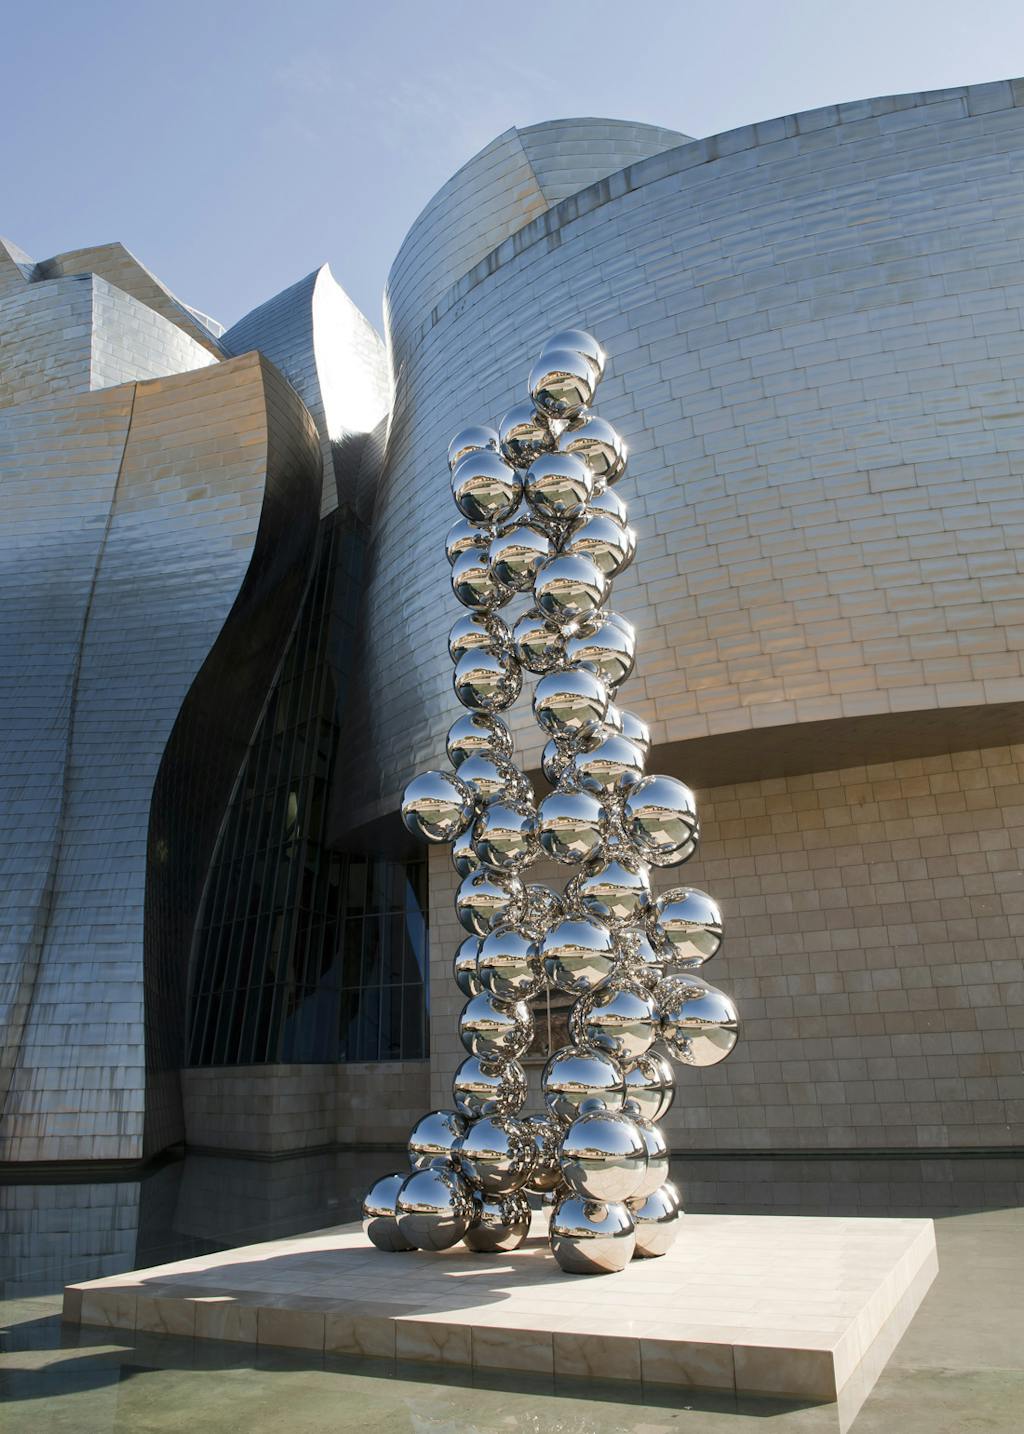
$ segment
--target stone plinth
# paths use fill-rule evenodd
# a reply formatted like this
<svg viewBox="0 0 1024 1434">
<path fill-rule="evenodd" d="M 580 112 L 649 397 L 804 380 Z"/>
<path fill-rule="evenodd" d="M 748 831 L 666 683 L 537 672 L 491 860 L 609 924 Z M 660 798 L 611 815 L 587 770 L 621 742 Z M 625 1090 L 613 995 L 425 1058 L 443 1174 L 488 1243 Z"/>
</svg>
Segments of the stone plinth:
<svg viewBox="0 0 1024 1434">
<path fill-rule="evenodd" d="M 443 1254 L 379 1253 L 354 1225 L 242 1248 L 67 1287 L 64 1320 L 124 1329 L 304 1348 L 320 1352 L 467 1365 L 489 1370 L 595 1377 L 821 1401 L 860 1406 L 920 1303 L 937 1270 L 933 1224 L 922 1220 L 685 1215 L 676 1246 L 662 1259 L 632 1262 L 623 1274 L 589 1278 L 564 1275 L 547 1252 L 541 1215 L 525 1247 L 510 1255 L 478 1256 L 460 1246 Z"/>
</svg>

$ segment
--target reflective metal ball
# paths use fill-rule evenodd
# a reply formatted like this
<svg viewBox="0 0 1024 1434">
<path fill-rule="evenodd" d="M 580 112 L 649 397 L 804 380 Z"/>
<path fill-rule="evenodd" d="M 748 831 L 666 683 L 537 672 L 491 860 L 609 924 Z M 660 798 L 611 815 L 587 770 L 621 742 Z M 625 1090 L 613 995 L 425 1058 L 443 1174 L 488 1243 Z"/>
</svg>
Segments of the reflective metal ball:
<svg viewBox="0 0 1024 1434">
<path fill-rule="evenodd" d="M 598 854 L 602 846 L 604 813 L 596 797 L 586 792 L 562 792 L 556 791 L 543 798 L 538 809 L 538 833 L 540 844 L 547 855 L 562 863 L 573 864 L 590 860 Z"/>
<path fill-rule="evenodd" d="M 375 1182 L 367 1194 L 362 1205 L 362 1231 L 376 1247 L 387 1252 L 407 1251 L 416 1247 L 400 1234 L 396 1212 L 397 1195 L 408 1177 L 408 1171 L 386 1175 Z"/>
<path fill-rule="evenodd" d="M 488 528 L 472 523 L 465 517 L 460 516 L 450 527 L 445 539 L 445 551 L 450 566 L 463 553 L 471 550 L 484 551 L 488 549 L 491 535 Z"/>
<path fill-rule="evenodd" d="M 523 491 L 526 502 L 541 519 L 558 523 L 575 518 L 584 511 L 593 492 L 594 482 L 593 474 L 583 459 L 576 454 L 550 454 L 539 457 L 526 472 Z"/>
<path fill-rule="evenodd" d="M 647 1149 L 643 1135 L 634 1120 L 620 1111 L 592 1110 L 578 1116 L 565 1133 L 560 1146 L 560 1164 L 564 1178 L 573 1192 L 586 1198 L 605 1201 L 623 1201 L 634 1195 L 643 1184 L 647 1166 Z"/>
<path fill-rule="evenodd" d="M 582 1043 L 607 1051 L 623 1066 L 633 1062 L 646 1052 L 658 1037 L 660 1012 L 657 1003 L 650 993 L 637 983 L 617 978 L 586 995 L 573 1013 L 577 1017 L 570 1033 Z"/>
<path fill-rule="evenodd" d="M 525 1125 L 512 1116 L 485 1116 L 473 1122 L 458 1144 L 457 1157 L 460 1170 L 473 1187 L 493 1196 L 508 1195 L 520 1189 L 526 1184 L 536 1160 L 536 1150 L 531 1133 Z"/>
<path fill-rule="evenodd" d="M 654 1122 L 628 1109 L 626 1112 L 640 1131 L 645 1144 L 647 1155 L 647 1168 L 644 1178 L 630 1199 L 643 1199 L 657 1191 L 669 1177 L 669 1156 L 668 1145 L 662 1132 Z"/>
<path fill-rule="evenodd" d="M 558 437 L 557 446 L 559 452 L 572 453 L 582 458 L 589 466 L 599 487 L 616 482 L 625 470 L 628 450 L 626 445 L 614 428 L 606 420 L 591 412 L 583 412 L 570 422 Z"/>
<path fill-rule="evenodd" d="M 649 755 L 651 744 L 651 733 L 648 724 L 632 712 L 622 709 L 621 714 L 623 735 L 636 744 L 644 753 L 645 757 Z"/>
<path fill-rule="evenodd" d="M 499 926 L 489 932 L 480 944 L 476 969 L 477 979 L 481 987 L 499 1000 L 508 1001 L 529 1001 L 545 987 L 546 979 L 538 945 L 528 932 L 516 926 Z"/>
<path fill-rule="evenodd" d="M 522 1194 L 516 1192 L 502 1196 L 488 1197 L 478 1193 L 474 1197 L 474 1215 L 463 1242 L 473 1252 L 490 1254 L 513 1251 L 521 1246 L 529 1235 L 531 1214 L 528 1202 Z"/>
<path fill-rule="evenodd" d="M 515 922 L 521 914 L 524 901 L 523 882 L 513 873 L 500 872 L 490 868 L 481 868 L 462 880 L 456 895 L 456 914 L 461 925 L 472 935 L 483 937 L 493 927 L 505 922 Z"/>
<path fill-rule="evenodd" d="M 664 1184 L 645 1196 L 636 1196 L 626 1203 L 635 1225 L 635 1241 L 634 1258 L 654 1258 L 666 1254 L 674 1242 L 680 1228 L 679 1221 L 681 1211 L 670 1188 Z"/>
<path fill-rule="evenodd" d="M 636 785 L 643 775 L 644 756 L 641 749 L 622 735 L 613 732 L 603 736 L 599 733 L 574 754 L 570 766 L 571 773 L 579 786 L 603 800 L 614 794 Z"/>
<path fill-rule="evenodd" d="M 459 990 L 468 998 L 480 993 L 482 988 L 477 978 L 476 968 L 477 956 L 482 939 L 476 936 L 467 936 L 460 945 L 453 960 L 453 975 Z"/>
<path fill-rule="evenodd" d="M 540 526 L 521 521 L 503 528 L 491 540 L 488 551 L 490 564 L 499 582 L 517 592 L 529 589 L 540 565 L 554 554 L 554 545 L 548 535 Z"/>
<path fill-rule="evenodd" d="M 573 665 L 590 668 L 599 674 L 611 688 L 616 688 L 630 676 L 634 666 L 636 645 L 635 634 L 630 624 L 616 615 L 600 611 L 578 623 L 565 641 L 566 662 Z"/>
<path fill-rule="evenodd" d="M 461 1114 L 472 1120 L 485 1116 L 516 1114 L 525 1102 L 528 1091 L 527 1079 L 524 1069 L 516 1059 L 485 1060 L 471 1055 L 462 1062 L 453 1079 L 453 1097 L 456 1107 Z"/>
<path fill-rule="evenodd" d="M 594 370 L 584 356 L 570 350 L 555 350 L 546 348 L 532 369 L 529 378 L 529 392 L 537 408 L 553 418 L 567 420 L 576 416 L 592 402 L 596 384 Z"/>
<path fill-rule="evenodd" d="M 402 797 L 401 814 L 404 825 L 413 834 L 431 842 L 451 842 L 468 827 L 474 813 L 474 793 L 465 780 L 452 773 L 429 771 L 414 778 L 406 787 Z"/>
<path fill-rule="evenodd" d="M 534 1018 L 525 1002 L 500 1001 L 487 991 L 471 998 L 464 1008 L 459 1020 L 459 1034 L 463 1045 L 469 1053 L 486 1062 L 501 1060 L 518 1060 L 529 1046 L 534 1034 Z"/>
<path fill-rule="evenodd" d="M 611 1110 L 621 1110 L 625 1096 L 625 1082 L 621 1066 L 605 1052 L 592 1048 L 566 1046 L 552 1054 L 544 1067 L 541 1084 L 547 1109 L 560 1122 L 570 1122 L 577 1118 L 584 1103 L 598 1101 Z"/>
<path fill-rule="evenodd" d="M 628 924 L 616 928 L 616 937 L 619 956 L 617 971 L 621 971 L 631 979 L 637 981 L 648 991 L 655 991 L 668 971 L 669 959 L 667 944 L 654 925 Z"/>
<path fill-rule="evenodd" d="M 659 1050 L 649 1049 L 625 1068 L 626 1107 L 633 1101 L 637 1108 L 636 1113 L 648 1120 L 655 1122 L 660 1120 L 671 1106 L 675 1091 L 675 1076 L 669 1061 Z"/>
<path fill-rule="evenodd" d="M 698 827 L 695 798 L 691 790 L 675 778 L 659 775 L 652 775 L 644 778 L 628 790 L 623 809 L 623 820 L 628 836 L 646 860 L 657 865 L 676 865 L 692 853 L 692 846 Z"/>
<path fill-rule="evenodd" d="M 457 1112 L 442 1110 L 436 1110 L 425 1115 L 418 1121 L 410 1135 L 407 1144 L 410 1161 L 414 1169 L 422 1168 L 439 1160 L 449 1162 L 456 1144 L 466 1134 L 467 1124 L 466 1118 Z"/>
<path fill-rule="evenodd" d="M 559 426 L 553 427 L 546 417 L 538 411 L 529 400 L 515 405 L 504 414 L 498 426 L 501 453 L 516 469 L 528 468 L 540 455 L 553 450 Z"/>
<path fill-rule="evenodd" d="M 450 658 L 455 664 L 468 652 L 482 650 L 500 655 L 511 652 L 511 635 L 505 622 L 494 613 L 473 610 L 459 615 L 450 631 L 448 645 Z"/>
<path fill-rule="evenodd" d="M 617 518 L 625 524 L 628 520 L 628 506 L 617 492 L 609 487 L 597 492 L 596 488 L 588 502 L 588 507 L 592 510 L 605 512 Z"/>
<path fill-rule="evenodd" d="M 470 1187 L 454 1169 L 432 1166 L 411 1173 L 401 1187 L 395 1202 L 400 1235 L 414 1247 L 426 1250 L 444 1250 L 457 1244 L 464 1236 L 472 1219 L 473 1203 Z"/>
<path fill-rule="evenodd" d="M 671 1056 L 682 1063 L 696 1067 L 712 1066 L 723 1060 L 732 1052 L 739 1038 L 739 1019 L 735 1005 L 730 997 L 698 976 L 686 972 L 685 975 L 669 976 L 658 989 L 657 996 L 662 1011 L 661 1036 Z"/>
<path fill-rule="evenodd" d="M 467 757 L 480 753 L 510 759 L 513 749 L 511 733 L 502 719 L 491 713 L 471 712 L 458 718 L 449 729 L 446 743 L 447 753 L 453 765 L 458 768 Z"/>
<path fill-rule="evenodd" d="M 448 468 L 453 469 L 460 460 L 471 452 L 484 450 L 497 452 L 499 443 L 498 433 L 492 428 L 480 425 L 467 425 L 454 436 L 448 448 Z"/>
<path fill-rule="evenodd" d="M 549 620 L 539 610 L 531 609 L 517 620 L 512 630 L 511 636 L 514 653 L 521 665 L 531 672 L 539 674 L 550 672 L 563 664 L 565 660 L 565 639 L 557 624 Z"/>
<path fill-rule="evenodd" d="M 512 516 L 522 497 L 522 480 L 520 474 L 499 453 L 489 450 L 474 450 L 462 457 L 451 472 L 451 485 L 453 497 L 461 513 L 472 522 L 486 524 L 500 523 Z"/>
<path fill-rule="evenodd" d="M 548 740 L 543 749 L 541 759 L 542 771 L 545 778 L 552 786 L 557 786 L 573 758 L 573 748 L 567 743 L 559 742 L 552 738 Z"/>
<path fill-rule="evenodd" d="M 588 360 L 595 383 L 599 381 L 604 371 L 607 357 L 604 349 L 593 335 L 581 329 L 574 328 L 559 331 L 551 335 L 544 341 L 541 351 L 542 355 L 567 351 L 579 354 Z"/>
<path fill-rule="evenodd" d="M 619 1272 L 627 1266 L 634 1252 L 635 1234 L 633 1218 L 625 1204 L 616 1202 L 598 1202 L 570 1194 L 563 1198 L 553 1210 L 549 1232 L 549 1242 L 556 1261 L 565 1272 L 577 1274 L 602 1274 Z"/>
<path fill-rule="evenodd" d="M 521 793 L 523 780 L 522 775 L 510 760 L 492 750 L 479 750 L 471 753 L 460 762 L 458 770 L 459 777 L 470 789 L 477 805 L 500 799 L 512 798 Z"/>
<path fill-rule="evenodd" d="M 531 1133 L 536 1149 L 536 1159 L 525 1189 L 537 1194 L 549 1194 L 558 1189 L 564 1183 L 559 1160 L 559 1149 L 564 1129 L 563 1124 L 550 1115 L 533 1114 L 524 1118 L 523 1123 Z"/>
<path fill-rule="evenodd" d="M 481 611 L 488 611 L 501 606 L 513 596 L 512 590 L 500 583 L 491 569 L 487 549 L 469 548 L 456 556 L 451 569 L 452 588 L 457 598 L 464 606 Z"/>
<path fill-rule="evenodd" d="M 472 829 L 474 849 L 483 864 L 507 871 L 520 872 L 533 862 L 539 850 L 536 812 L 531 804 L 518 798 L 505 798 L 489 803 L 476 819 Z"/>
<path fill-rule="evenodd" d="M 612 934 L 604 924 L 590 918 L 566 918 L 546 931 L 540 943 L 539 949 L 548 981 L 560 990 L 578 995 L 591 990 L 607 978 L 613 968 L 616 956 Z"/>
<path fill-rule="evenodd" d="M 670 945 L 673 964 L 681 968 L 696 969 L 712 958 L 720 947 L 723 933 L 721 912 L 717 904 L 707 893 L 693 887 L 679 887 L 663 892 L 657 899 L 654 915 L 658 926 Z"/>
<path fill-rule="evenodd" d="M 608 577 L 616 576 L 627 568 L 632 561 L 636 550 L 636 536 L 633 530 L 608 513 L 598 510 L 586 510 L 571 526 L 562 545 L 562 552 L 589 556 Z"/>
<path fill-rule="evenodd" d="M 614 930 L 624 924 L 644 919 L 652 898 L 649 871 L 644 863 L 622 852 L 617 851 L 607 858 L 599 857 L 585 868 L 575 880 L 574 899 L 581 910 Z"/>
<path fill-rule="evenodd" d="M 545 674 L 537 681 L 533 697 L 533 711 L 538 724 L 553 738 L 568 741 L 577 741 L 587 738 L 598 728 L 608 706 L 608 692 L 604 681 L 594 672 L 584 668 L 570 668 Z"/>
<path fill-rule="evenodd" d="M 582 555 L 558 554 L 540 565 L 534 579 L 534 592 L 537 605 L 546 616 L 560 624 L 570 623 L 590 615 L 602 606 L 609 592 L 609 579 L 589 557 Z M 464 563 L 473 555 L 464 554 L 455 564 Z M 483 605 L 474 602 L 466 605 Z"/>
<path fill-rule="evenodd" d="M 453 675 L 453 684 L 456 696 L 463 705 L 475 711 L 493 713 L 506 709 L 516 701 L 522 686 L 522 675 L 518 663 L 513 659 L 486 648 L 477 648 L 462 654 L 456 663 Z"/>
</svg>

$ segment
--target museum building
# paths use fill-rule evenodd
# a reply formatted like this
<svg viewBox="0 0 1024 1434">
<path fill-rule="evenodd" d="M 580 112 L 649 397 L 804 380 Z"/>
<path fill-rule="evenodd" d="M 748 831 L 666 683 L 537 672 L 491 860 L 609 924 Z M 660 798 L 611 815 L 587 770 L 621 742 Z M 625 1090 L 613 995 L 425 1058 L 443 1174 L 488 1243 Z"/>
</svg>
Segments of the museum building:
<svg viewBox="0 0 1024 1434">
<path fill-rule="evenodd" d="M 141 1161 L 173 1145 L 263 1153 L 402 1142 L 427 1102 L 444 1107 L 458 1061 L 455 872 L 446 847 L 418 848 L 397 818 L 402 789 L 416 772 L 444 764 L 445 733 L 457 714 L 446 636 L 458 610 L 443 555 L 451 508 L 445 451 L 465 423 L 492 423 L 521 398 L 532 358 L 553 329 L 594 332 L 610 355 L 599 403 L 630 449 L 620 491 L 641 541 L 615 597 L 640 638 L 629 704 L 652 728 L 651 769 L 679 776 L 698 791 L 703 841 L 680 879 L 715 894 L 726 933 L 715 967 L 739 1006 L 744 1038 L 727 1064 L 683 1072 L 665 1131 L 676 1152 L 984 1151 L 1019 1146 L 1024 1128 L 1024 674 L 1024 80 L 828 106 L 699 140 L 652 126 L 597 119 L 560 120 L 501 134 L 444 185 L 415 222 L 392 265 L 385 296 L 386 346 L 323 266 L 227 329 L 178 300 L 120 243 L 35 260 L 0 243 L 0 1162 Z M 522 703 L 515 728 L 518 762 L 542 789 L 539 737 Z M 558 1040 L 563 1011 L 541 1010 L 531 1070 Z"/>
</svg>

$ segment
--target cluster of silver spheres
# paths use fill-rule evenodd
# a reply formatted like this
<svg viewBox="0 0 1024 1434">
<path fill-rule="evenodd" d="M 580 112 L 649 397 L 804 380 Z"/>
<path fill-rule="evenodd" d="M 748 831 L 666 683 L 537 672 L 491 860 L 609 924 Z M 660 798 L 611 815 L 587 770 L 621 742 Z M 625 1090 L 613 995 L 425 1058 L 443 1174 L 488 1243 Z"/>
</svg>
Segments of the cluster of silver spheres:
<svg viewBox="0 0 1024 1434">
<path fill-rule="evenodd" d="M 410 1170 L 378 1180 L 364 1201 L 364 1229 L 375 1245 L 388 1250 L 449 1248 L 461 1240 L 475 1252 L 511 1251 L 526 1240 L 531 1218 L 528 1193 L 551 1204 L 549 1243 L 561 1268 L 581 1274 L 622 1270 L 632 1257 L 659 1256 L 671 1246 L 681 1208 L 658 1123 L 673 1101 L 674 1078 L 668 1057 L 696 1067 L 724 1060 L 739 1038 L 734 1003 L 699 974 L 722 942 L 721 916 L 715 901 L 698 889 L 679 887 L 654 895 L 649 868 L 683 864 L 698 847 L 699 827 L 693 793 L 674 777 L 643 774 L 651 738 L 646 724 L 615 701 L 635 662 L 635 630 L 607 606 L 612 581 L 633 559 L 636 539 L 614 486 L 625 471 L 626 448 L 616 431 L 590 409 L 606 356 L 592 335 L 572 329 L 549 338 L 529 378 L 530 399 L 511 408 L 497 428 L 464 428 L 450 445 L 451 489 L 459 515 L 445 539 L 453 589 L 465 609 L 448 637 L 456 695 L 467 711 L 450 729 L 446 748 L 453 770 L 417 776 L 404 792 L 401 816 L 410 830 L 429 841 L 450 843 L 458 875 L 457 916 L 467 934 L 454 959 L 454 978 L 467 999 L 458 1027 L 467 1055 L 453 1079 L 453 1109 L 428 1113 L 409 1136 Z M 542 1074 L 544 1113 L 523 1115 L 528 1083 L 520 1061 L 535 1033 L 530 1003 L 548 988 L 577 997 L 568 1025 L 572 1043 L 551 1055 Z M 520 695 L 524 672 L 536 675 L 532 712 L 547 738 L 541 767 L 552 790 L 539 801 L 513 758 L 513 738 L 501 715 Z M 562 895 L 524 878 L 541 854 L 573 869 Z M 521 595 L 527 606 L 513 621 L 500 611 Z"/>
</svg>

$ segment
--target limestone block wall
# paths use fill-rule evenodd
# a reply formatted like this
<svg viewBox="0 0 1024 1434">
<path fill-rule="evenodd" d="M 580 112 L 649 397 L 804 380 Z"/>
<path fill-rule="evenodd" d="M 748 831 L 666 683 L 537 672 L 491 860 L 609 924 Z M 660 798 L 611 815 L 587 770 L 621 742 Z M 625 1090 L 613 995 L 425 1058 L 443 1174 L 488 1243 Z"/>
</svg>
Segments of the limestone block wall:
<svg viewBox="0 0 1024 1434">
<path fill-rule="evenodd" d="M 712 891 L 723 907 L 726 941 L 706 974 L 734 995 L 744 1024 L 743 1038 L 729 1060 L 707 1071 L 675 1067 L 679 1093 L 664 1123 L 674 1151 L 981 1148 L 1017 1146 L 1024 1123 L 1024 746 L 974 750 L 698 791 L 704 836 L 699 854 L 682 868 L 655 873 L 659 889 L 681 881 Z M 463 1055 L 455 1027 L 463 1001 L 450 975 L 451 958 L 462 935 L 451 906 L 457 881 L 445 848 L 432 848 L 430 875 L 432 1100 L 448 1106 L 451 1076 Z"/>
</svg>

